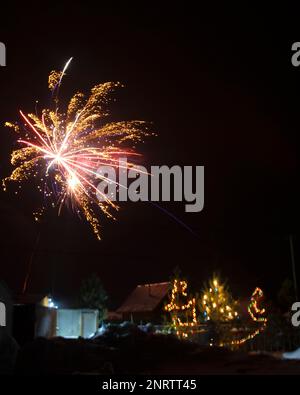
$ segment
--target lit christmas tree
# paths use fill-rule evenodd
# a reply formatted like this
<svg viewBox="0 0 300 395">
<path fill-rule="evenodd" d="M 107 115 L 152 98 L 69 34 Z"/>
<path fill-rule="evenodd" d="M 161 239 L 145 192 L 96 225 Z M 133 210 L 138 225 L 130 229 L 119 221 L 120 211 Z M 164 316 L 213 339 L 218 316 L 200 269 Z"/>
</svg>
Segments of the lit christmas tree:
<svg viewBox="0 0 300 395">
<path fill-rule="evenodd" d="M 229 291 L 225 284 L 220 282 L 216 275 L 212 275 L 214 276 L 209 280 L 208 285 L 204 290 L 201 295 L 199 303 L 200 310 L 203 315 L 204 321 L 212 321 L 216 323 L 230 321 L 238 317 L 238 312 L 236 311 L 237 303 L 233 300 L 232 296 Z"/>
</svg>

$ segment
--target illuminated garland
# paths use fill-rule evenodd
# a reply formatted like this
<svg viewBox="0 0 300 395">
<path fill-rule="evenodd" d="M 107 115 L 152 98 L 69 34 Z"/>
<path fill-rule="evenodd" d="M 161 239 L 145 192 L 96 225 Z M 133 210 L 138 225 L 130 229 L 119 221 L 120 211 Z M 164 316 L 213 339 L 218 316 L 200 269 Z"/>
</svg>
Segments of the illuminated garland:
<svg viewBox="0 0 300 395">
<path fill-rule="evenodd" d="M 266 322 L 267 320 L 268 319 L 264 317 L 260 317 L 265 313 L 265 309 L 264 308 L 260 309 L 257 304 L 259 303 L 257 302 L 263 298 L 263 292 L 260 288 L 256 287 L 256 288 L 252 295 L 251 300 L 251 301 L 248 307 L 248 311 L 250 315 L 254 322 L 255 321 L 262 322 Z M 261 316 L 257 317 L 254 315 L 257 314 Z M 254 309 L 254 313 L 253 311 Z"/>
<path fill-rule="evenodd" d="M 235 345 L 239 346 L 247 341 L 252 339 L 263 331 L 266 327 L 267 322 L 267 318 L 262 316 L 265 312 L 264 308 L 260 309 L 258 306 L 258 302 L 263 298 L 263 292 L 260 288 L 256 287 L 251 297 L 250 303 L 248 307 L 248 312 L 250 316 L 254 322 L 261 322 L 262 326 L 250 334 L 243 338 L 238 340 L 234 340 L 229 343 L 231 345 Z M 255 314 L 259 315 L 260 316 L 256 316 Z"/>
<path fill-rule="evenodd" d="M 182 296 L 187 297 L 186 288 L 187 290 L 187 282 L 182 280 L 182 281 L 175 279 L 174 282 L 171 294 L 171 298 L 170 303 L 165 306 L 165 310 L 171 313 L 173 312 L 172 318 L 172 322 L 174 327 L 176 331 L 177 336 L 187 338 L 188 334 L 187 329 L 193 327 L 197 325 L 196 304 L 195 298 L 190 299 L 186 304 L 179 305 L 176 299 L 180 292 Z M 179 312 L 187 311 L 191 309 L 192 318 L 192 322 L 183 322 L 178 315 Z"/>
<path fill-rule="evenodd" d="M 183 338 L 187 338 L 190 333 L 197 333 L 197 329 L 196 326 L 198 325 L 196 311 L 196 299 L 194 298 L 189 299 L 185 304 L 180 304 L 178 301 L 179 294 L 187 298 L 187 282 L 175 279 L 171 293 L 170 302 L 164 307 L 165 311 L 172 313 L 172 323 L 176 331 L 177 336 Z M 209 321 L 213 315 L 212 313 L 218 309 L 219 317 L 224 321 L 229 321 L 234 318 L 238 318 L 238 314 L 229 304 L 230 295 L 225 289 L 225 285 L 219 285 L 218 279 L 214 278 L 210 281 L 210 287 L 203 295 L 200 302 L 202 301 L 202 308 L 206 314 L 206 320 Z M 221 343 L 220 346 L 239 346 L 252 339 L 262 332 L 266 327 L 267 323 L 267 319 L 264 315 L 267 311 L 265 309 L 259 307 L 259 303 L 263 297 L 263 291 L 259 288 L 257 286 L 252 294 L 248 308 L 248 312 L 253 322 L 257 323 L 261 323 L 261 326 L 243 338 L 237 340 L 233 340 L 227 343 Z M 183 312 L 190 312 L 192 319 L 190 322 L 183 322 L 179 315 Z"/>
</svg>

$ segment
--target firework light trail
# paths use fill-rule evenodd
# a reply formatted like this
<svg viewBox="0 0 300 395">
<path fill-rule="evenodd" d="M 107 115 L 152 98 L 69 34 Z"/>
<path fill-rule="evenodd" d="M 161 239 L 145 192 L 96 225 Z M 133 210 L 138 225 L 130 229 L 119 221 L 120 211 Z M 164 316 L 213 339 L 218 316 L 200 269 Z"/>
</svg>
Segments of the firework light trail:
<svg viewBox="0 0 300 395">
<path fill-rule="evenodd" d="M 114 218 L 110 209 L 118 209 L 118 205 L 103 194 L 103 201 L 99 202 L 96 197 L 97 188 L 94 184 L 99 166 L 104 165 L 119 167 L 119 157 L 132 157 L 140 155 L 134 151 L 134 144 L 142 141 L 143 137 L 149 135 L 145 122 L 141 121 L 113 122 L 109 121 L 108 105 L 111 99 L 111 94 L 122 85 L 118 83 L 109 82 L 97 85 L 92 89 L 90 94 L 87 98 L 83 93 L 76 93 L 71 99 L 65 111 L 60 110 L 59 89 L 66 71 L 72 59 L 70 58 L 61 72 L 51 71 L 48 81 L 49 88 L 52 92 L 53 108 L 41 110 L 41 114 L 30 114 L 26 115 L 20 110 L 22 125 L 7 122 L 6 126 L 13 128 L 20 136 L 24 131 L 24 137 L 18 138 L 21 148 L 12 152 L 11 161 L 14 168 L 10 176 L 3 180 L 4 190 L 8 181 L 23 182 L 33 177 L 37 178 L 39 191 L 44 194 L 46 204 L 34 214 L 37 221 L 47 205 L 58 207 L 58 214 L 65 203 L 70 203 L 77 213 L 82 213 L 92 228 L 96 236 L 100 240 L 100 224 L 97 214 L 97 209 L 110 218 Z M 127 169 L 134 168 L 134 163 L 126 162 Z M 99 177 L 109 182 L 105 177 Z"/>
</svg>

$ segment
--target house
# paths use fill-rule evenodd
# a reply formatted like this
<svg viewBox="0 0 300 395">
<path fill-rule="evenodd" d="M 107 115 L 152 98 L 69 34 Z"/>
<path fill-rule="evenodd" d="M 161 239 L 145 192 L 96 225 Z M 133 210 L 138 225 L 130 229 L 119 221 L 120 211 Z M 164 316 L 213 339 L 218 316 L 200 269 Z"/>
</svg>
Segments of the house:
<svg viewBox="0 0 300 395">
<path fill-rule="evenodd" d="M 12 297 L 11 293 L 6 285 L 0 280 L 0 376 L 3 375 L 12 374 L 14 369 L 18 351 L 18 345 L 11 335 L 12 331 L 12 324 L 13 308 Z"/>
<path fill-rule="evenodd" d="M 138 285 L 119 308 L 116 311 L 117 314 L 121 314 L 123 320 L 138 323 L 148 323 L 146 322 L 158 323 L 162 321 L 163 307 L 167 300 L 168 292 L 170 288 L 170 283 L 168 282 Z"/>
<path fill-rule="evenodd" d="M 11 292 L 10 291 L 4 282 L 0 281 L 0 327 L 4 330 L 8 332 L 8 334 L 11 334 L 12 326 L 12 316 L 13 308 Z"/>
</svg>

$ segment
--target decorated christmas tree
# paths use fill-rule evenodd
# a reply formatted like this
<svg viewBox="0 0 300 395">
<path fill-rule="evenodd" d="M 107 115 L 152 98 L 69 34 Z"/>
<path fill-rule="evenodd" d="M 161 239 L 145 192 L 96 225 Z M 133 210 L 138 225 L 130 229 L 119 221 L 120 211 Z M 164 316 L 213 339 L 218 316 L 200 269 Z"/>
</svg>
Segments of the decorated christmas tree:
<svg viewBox="0 0 300 395">
<path fill-rule="evenodd" d="M 212 321 L 216 323 L 230 321 L 238 317 L 237 306 L 237 302 L 235 302 L 225 283 L 220 280 L 217 275 L 213 275 L 204 289 L 201 294 L 199 302 L 199 308 L 202 313 L 203 320 L 206 322 L 208 321 Z"/>
</svg>

